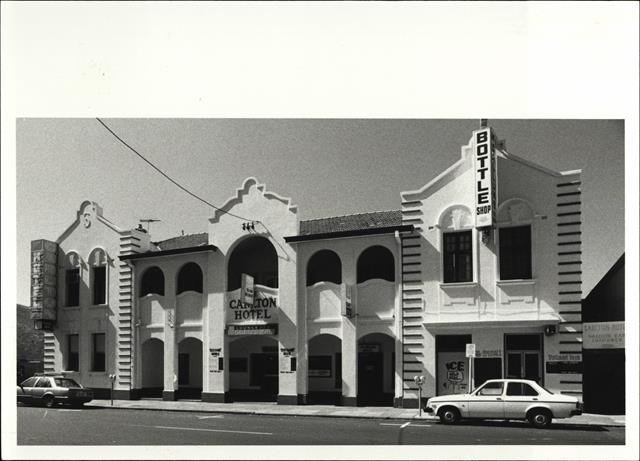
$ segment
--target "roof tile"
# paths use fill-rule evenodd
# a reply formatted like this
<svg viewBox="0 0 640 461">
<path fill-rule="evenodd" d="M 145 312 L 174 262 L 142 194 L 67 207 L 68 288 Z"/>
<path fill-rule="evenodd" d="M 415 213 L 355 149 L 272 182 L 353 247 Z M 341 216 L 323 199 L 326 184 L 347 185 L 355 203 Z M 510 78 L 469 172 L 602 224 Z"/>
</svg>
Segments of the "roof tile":
<svg viewBox="0 0 640 461">
<path fill-rule="evenodd" d="M 360 230 L 365 229 L 384 228 L 402 225 L 402 215 L 401 210 L 392 210 L 388 211 L 383 211 L 364 213 L 308 220 L 300 222 L 300 231 L 299 235 L 311 235 Z"/>
</svg>

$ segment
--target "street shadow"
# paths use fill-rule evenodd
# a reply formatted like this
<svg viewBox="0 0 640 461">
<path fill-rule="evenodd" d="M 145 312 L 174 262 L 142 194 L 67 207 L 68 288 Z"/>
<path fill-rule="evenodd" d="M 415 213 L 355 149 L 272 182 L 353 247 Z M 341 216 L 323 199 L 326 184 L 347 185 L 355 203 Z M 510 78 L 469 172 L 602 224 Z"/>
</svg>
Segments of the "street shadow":
<svg viewBox="0 0 640 461">
<path fill-rule="evenodd" d="M 463 420 L 456 424 L 459 426 L 474 427 L 491 427 L 514 428 L 523 428 L 537 430 L 525 421 L 508 421 L 486 420 Z M 581 424 L 561 424 L 553 423 L 543 430 L 583 431 L 600 432 L 608 432 L 609 430 L 604 426 Z M 445 426 L 443 424 L 438 422 L 437 424 Z"/>
</svg>

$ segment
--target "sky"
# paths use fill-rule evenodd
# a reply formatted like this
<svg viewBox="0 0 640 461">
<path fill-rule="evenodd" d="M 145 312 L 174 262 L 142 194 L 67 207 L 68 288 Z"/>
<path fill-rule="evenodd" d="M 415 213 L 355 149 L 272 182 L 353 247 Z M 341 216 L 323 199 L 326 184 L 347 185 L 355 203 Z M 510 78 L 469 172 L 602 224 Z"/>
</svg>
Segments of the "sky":
<svg viewBox="0 0 640 461">
<path fill-rule="evenodd" d="M 461 146 L 466 144 L 480 120 L 403 119 L 104 119 L 114 132 L 181 185 L 213 204 L 221 206 L 249 176 L 255 176 L 272 191 L 292 199 L 303 219 L 400 208 L 400 191 L 418 189 L 459 159 Z M 103 208 L 104 216 L 122 228 L 132 228 L 145 218 L 161 219 L 150 228 L 154 242 L 181 234 L 207 232 L 207 219 L 212 216 L 212 209 L 180 190 L 115 139 L 96 119 L 21 118 L 17 122 L 17 152 L 16 156 L 18 303 L 29 304 L 29 241 L 42 238 L 55 241 L 73 221 L 83 200 L 97 201 Z M 556 171 L 583 169 L 583 294 L 587 294 L 624 251 L 624 122 L 620 120 L 489 120 L 499 138 L 506 141 L 507 151 Z"/>
</svg>

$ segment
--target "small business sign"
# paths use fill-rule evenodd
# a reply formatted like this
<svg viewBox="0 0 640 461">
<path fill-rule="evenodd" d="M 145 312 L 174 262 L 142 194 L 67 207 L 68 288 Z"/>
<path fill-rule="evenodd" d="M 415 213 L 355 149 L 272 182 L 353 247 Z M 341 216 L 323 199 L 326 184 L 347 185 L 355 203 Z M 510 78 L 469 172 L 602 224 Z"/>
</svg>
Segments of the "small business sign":
<svg viewBox="0 0 640 461">
<path fill-rule="evenodd" d="M 480 229 L 494 226 L 496 221 L 496 190 L 497 186 L 495 153 L 492 129 L 487 127 L 473 132 L 473 143 L 472 141 L 475 173 L 475 227 Z"/>
<path fill-rule="evenodd" d="M 380 352 L 380 344 L 368 343 L 362 343 L 358 345 L 358 352 L 361 353 L 376 353 Z"/>
<path fill-rule="evenodd" d="M 31 242 L 31 318 L 36 329 L 51 330 L 56 322 L 57 296 L 57 243 L 41 239 Z"/>
<path fill-rule="evenodd" d="M 209 372 L 218 372 L 222 371 L 220 366 L 221 364 L 221 348 L 210 348 L 209 351 L 210 352 L 209 357 Z"/>
<path fill-rule="evenodd" d="M 625 321 L 617 321 L 615 322 L 592 322 L 583 324 L 583 349 L 616 349 L 625 348 Z"/>
<path fill-rule="evenodd" d="M 293 348 L 281 348 L 280 351 L 281 351 L 279 363 L 279 371 L 282 373 L 293 373 L 295 370 L 292 365 L 295 363 L 295 353 L 294 355 L 295 349 Z"/>
<path fill-rule="evenodd" d="M 466 344 L 466 357 L 469 358 L 475 358 L 476 356 L 476 345 L 473 343 L 468 343 L 470 344 Z"/>
<path fill-rule="evenodd" d="M 227 330 L 227 334 L 230 336 L 255 335 L 278 335 L 278 324 L 266 324 L 264 325 L 228 325 Z"/>
</svg>

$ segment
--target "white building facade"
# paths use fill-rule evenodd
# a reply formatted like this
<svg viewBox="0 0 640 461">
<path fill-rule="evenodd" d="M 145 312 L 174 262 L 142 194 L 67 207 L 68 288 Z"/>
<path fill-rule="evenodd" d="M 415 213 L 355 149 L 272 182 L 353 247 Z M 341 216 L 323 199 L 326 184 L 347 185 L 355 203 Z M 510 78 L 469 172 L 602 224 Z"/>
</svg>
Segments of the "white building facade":
<svg viewBox="0 0 640 461">
<path fill-rule="evenodd" d="M 553 172 L 508 153 L 497 140 L 492 147 L 493 184 L 478 182 L 478 141 L 474 137 L 454 165 L 421 189 L 401 193 L 401 209 L 301 221 L 291 200 L 270 191 L 255 178 L 249 178 L 209 220 L 208 232 L 153 243 L 143 229 L 123 230 L 106 220 L 96 202 L 83 202 L 74 223 L 54 242 L 32 241 L 32 310 L 36 323 L 45 333 L 45 371 L 70 373 L 86 386 L 106 395 L 112 380 L 116 398 L 199 398 L 205 401 L 276 401 L 283 404 L 416 405 L 417 390 L 413 377 L 425 376 L 422 396 L 462 392 L 492 377 L 528 377 L 556 391 L 581 396 L 581 228 L 580 172 Z M 476 345 L 472 377 L 466 345 Z M 478 215 L 489 210 L 490 219 L 479 227 Z M 483 190 L 496 191 L 493 195 L 478 199 Z M 494 212 L 477 201 L 488 200 Z"/>
</svg>

